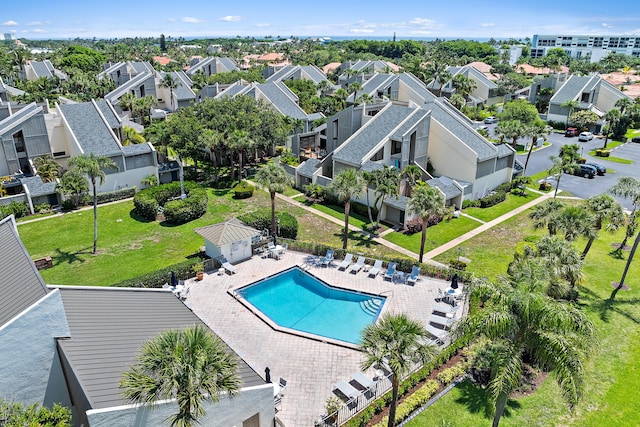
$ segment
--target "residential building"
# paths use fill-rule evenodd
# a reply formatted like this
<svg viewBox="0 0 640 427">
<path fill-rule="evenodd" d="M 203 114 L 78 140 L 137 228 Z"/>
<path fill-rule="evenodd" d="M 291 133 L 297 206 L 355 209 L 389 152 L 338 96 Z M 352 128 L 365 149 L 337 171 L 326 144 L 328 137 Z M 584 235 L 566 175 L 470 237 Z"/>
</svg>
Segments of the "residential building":
<svg viewBox="0 0 640 427">
<path fill-rule="evenodd" d="M 6 84 L 0 78 L 0 104 L 5 103 L 11 101 L 12 97 L 23 95 L 25 92 L 21 90 Z M 0 114 L 0 121 L 4 118 Z"/>
<path fill-rule="evenodd" d="M 266 83 L 276 82 L 280 82 L 288 80 L 311 80 L 316 86 L 324 81 L 333 88 L 337 88 L 327 79 L 325 74 L 317 67 L 313 65 L 287 65 L 279 67 L 269 66 L 265 68 L 264 74 L 266 78 Z"/>
<path fill-rule="evenodd" d="M 214 74 L 235 71 L 239 71 L 239 68 L 236 62 L 232 58 L 224 57 L 209 57 L 193 60 L 190 67 L 186 72 L 188 76 L 192 78 L 196 73 L 200 72 L 204 73 L 206 77 L 208 77 Z"/>
<path fill-rule="evenodd" d="M 24 74 L 27 80 L 36 80 L 39 78 L 45 78 L 52 79 L 56 77 L 62 80 L 67 80 L 68 76 L 60 70 L 57 70 L 49 60 L 39 61 L 32 60 L 28 60 L 24 66 Z"/>
<path fill-rule="evenodd" d="M 14 219 L 10 216 L 0 221 L 0 290 L 4 296 L 0 303 L 0 398 L 29 405 L 33 403 L 49 406 L 58 403 L 71 409 L 74 427 L 103 427 L 143 425 L 162 425 L 168 416 L 179 411 L 174 398 L 149 405 L 130 404 L 123 396 L 119 384 L 124 372 L 130 369 L 145 342 L 168 329 L 184 329 L 194 325 L 207 326 L 185 304 L 168 290 L 134 288 L 46 286 L 19 237 Z M 275 416 L 273 384 L 268 383 L 229 348 L 226 349 L 238 359 L 239 393 L 233 398 L 222 395 L 217 403 L 204 402 L 207 414 L 199 420 L 204 425 L 216 426 L 245 425 L 268 427 L 273 425 Z"/>
<path fill-rule="evenodd" d="M 7 112 L 11 115 L 0 121 L 0 139 L 2 146 L 0 153 L 0 176 L 19 174 L 30 174 L 34 172 L 33 159 L 45 154 L 52 154 L 46 127 L 44 108 L 33 103 L 21 108 L 14 105 L 8 105 Z"/>
<path fill-rule="evenodd" d="M 539 58 L 545 56 L 550 48 L 562 48 L 570 56 L 576 59 L 589 58 L 591 62 L 597 62 L 604 58 L 612 52 L 638 57 L 640 57 L 640 36 L 630 35 L 564 35 L 560 34 L 552 35 L 544 35 L 534 34 L 530 54 L 531 58 Z"/>
<path fill-rule="evenodd" d="M 191 88 L 193 83 L 187 74 L 181 70 L 176 72 L 166 73 L 163 72 L 159 73 L 157 92 L 159 106 L 163 106 L 167 110 L 173 112 L 180 108 L 183 108 L 194 104 L 196 100 L 196 95 Z M 166 75 L 170 75 L 178 87 L 171 89 L 163 86 L 162 81 Z"/>
<path fill-rule="evenodd" d="M 496 83 L 488 78 L 485 74 L 474 67 L 469 65 L 460 67 L 451 66 L 446 69 L 451 76 L 451 79 L 442 85 L 434 81 L 430 82 L 427 86 L 433 92 L 445 97 L 449 98 L 456 93 L 456 89 L 453 83 L 453 77 L 460 75 L 475 81 L 476 87 L 467 98 L 467 103 L 472 106 L 481 105 L 493 105 L 504 101 L 504 97 L 498 94 L 498 87 Z"/>
</svg>

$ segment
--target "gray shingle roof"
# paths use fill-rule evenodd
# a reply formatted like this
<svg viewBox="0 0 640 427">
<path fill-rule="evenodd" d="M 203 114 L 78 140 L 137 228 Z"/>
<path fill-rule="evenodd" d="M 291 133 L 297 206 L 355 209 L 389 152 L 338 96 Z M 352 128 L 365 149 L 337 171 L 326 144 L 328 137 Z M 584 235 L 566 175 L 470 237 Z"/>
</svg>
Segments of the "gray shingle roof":
<svg viewBox="0 0 640 427">
<path fill-rule="evenodd" d="M 265 83 L 263 84 L 256 84 L 257 89 L 264 94 L 274 108 L 284 115 L 290 117 L 303 120 L 307 119 L 307 114 L 294 101 L 291 96 L 291 91 L 286 86 L 281 83 Z"/>
<path fill-rule="evenodd" d="M 236 71 L 239 70 L 239 69 L 235 60 L 231 58 L 227 57 L 220 57 L 216 59 L 218 59 L 218 63 L 224 68 L 224 72 Z"/>
<path fill-rule="evenodd" d="M 468 123 L 455 112 L 453 107 L 449 107 L 439 100 L 434 100 L 436 101 L 425 104 L 424 108 L 432 111 L 432 118 L 436 120 L 456 136 L 476 153 L 478 157 L 477 161 L 484 161 L 496 157 L 498 153 L 496 147 L 475 131 Z"/>
<path fill-rule="evenodd" d="M 53 78 L 53 75 L 51 71 L 45 62 L 35 61 L 31 61 L 30 64 L 33 70 L 37 77 Z"/>
<path fill-rule="evenodd" d="M 411 89 L 415 94 L 419 96 L 421 102 L 427 102 L 435 100 L 437 98 L 433 93 L 429 91 L 426 85 L 412 74 L 410 73 L 402 73 L 397 75 L 399 80 L 407 87 Z M 413 97 L 410 98 L 416 102 L 419 102 Z"/>
<path fill-rule="evenodd" d="M 171 72 L 173 79 L 178 83 L 177 87 L 173 91 L 174 97 L 178 100 L 193 100 L 197 97 L 190 87 L 191 81 L 183 72 Z M 164 75 L 167 73 L 163 73 L 163 77 Z"/>
<path fill-rule="evenodd" d="M 151 148 L 148 143 L 144 143 L 140 144 L 133 144 L 126 146 L 121 147 L 123 152 L 124 152 L 125 156 L 130 156 L 149 153 L 152 151 Z"/>
<path fill-rule="evenodd" d="M 122 152 L 117 139 L 113 134 L 110 127 L 105 123 L 92 102 L 85 102 L 85 103 L 62 105 L 58 107 L 61 113 L 69 125 L 78 142 L 85 153 L 93 153 L 97 155 L 108 155 L 121 154 Z"/>
<path fill-rule="evenodd" d="M 16 112 L 10 116 L 1 121 L 0 122 L 0 136 L 7 132 L 10 129 L 27 120 L 37 114 L 43 111 L 42 106 L 38 106 L 34 103 L 32 103 L 20 109 Z"/>
<path fill-rule="evenodd" d="M 236 222 L 226 221 L 228 222 L 219 223 L 195 229 L 194 231 L 208 241 L 220 247 L 221 246 L 239 241 L 243 239 L 260 235 L 260 231 L 248 226 L 235 223 Z"/>
<path fill-rule="evenodd" d="M 549 103 L 557 104 L 561 104 L 569 100 L 578 99 L 581 93 L 584 86 L 588 83 L 591 78 L 590 76 L 582 76 L 572 75 L 552 97 Z"/>
<path fill-rule="evenodd" d="M 134 88 L 138 87 L 144 84 L 147 79 L 153 79 L 153 74 L 146 72 L 142 72 L 118 87 L 104 96 L 104 99 L 107 100 L 113 104 L 117 104 L 120 97 L 129 92 Z"/>
<path fill-rule="evenodd" d="M 430 186 L 438 188 L 444 193 L 446 200 L 449 200 L 462 194 L 462 191 L 454 184 L 452 179 L 448 177 L 442 176 L 443 177 L 434 178 L 427 181 Z"/>
<path fill-rule="evenodd" d="M 373 117 L 366 125 L 361 128 L 349 138 L 339 147 L 334 151 L 333 160 L 359 167 L 363 163 L 370 159 L 364 158 L 382 142 L 388 139 L 395 129 L 415 111 L 415 109 L 389 104 Z"/>
<path fill-rule="evenodd" d="M 31 177 L 26 177 L 20 178 L 21 183 L 28 188 L 30 193 L 31 197 L 36 197 L 54 194 L 57 192 L 56 189 L 57 182 L 44 183 L 39 176 L 35 176 Z"/>
<path fill-rule="evenodd" d="M 46 295 L 48 291 L 31 258 L 19 237 L 13 215 L 0 220 L 0 270 L 0 315 L 0 327 L 5 324 Z"/>
<path fill-rule="evenodd" d="M 58 341 L 60 348 L 66 357 L 87 397 L 91 408 L 98 409 L 122 405 L 130 403 L 122 398 L 119 382 L 123 373 L 134 363 L 143 343 L 169 329 L 182 329 L 197 324 L 203 325 L 202 321 L 178 299 L 170 292 L 162 290 L 111 288 L 96 287 L 90 288 L 59 287 L 72 338 Z M 243 387 L 263 385 L 265 381 L 242 360 L 239 364 L 239 373 Z"/>
<path fill-rule="evenodd" d="M 494 144 L 495 147 L 499 158 L 508 156 L 514 154 L 514 150 L 507 144 Z"/>
<path fill-rule="evenodd" d="M 300 165 L 297 169 L 297 173 L 301 175 L 306 177 L 311 178 L 316 171 L 320 168 L 321 161 L 317 159 L 308 159 Z"/>
<path fill-rule="evenodd" d="M 239 82 L 233 84 L 226 89 L 220 93 L 215 97 L 232 97 L 240 93 L 248 87 Z"/>
<path fill-rule="evenodd" d="M 399 195 L 401 196 L 393 196 L 389 197 L 384 200 L 384 204 L 402 210 L 406 210 L 408 202 L 409 202 L 410 198 L 405 196 Z"/>
<path fill-rule="evenodd" d="M 131 67 L 135 72 L 135 74 L 143 73 L 146 72 L 152 74 L 156 71 L 155 70 L 152 65 L 148 62 L 131 61 L 130 63 L 129 63 Z"/>
<path fill-rule="evenodd" d="M 123 67 L 125 67 L 124 69 L 126 70 L 126 63 L 122 62 L 115 62 L 109 66 L 97 75 L 97 78 L 100 79 L 104 78 L 104 77 L 109 75 L 114 72 L 115 72 Z"/>
<path fill-rule="evenodd" d="M 122 123 L 119 117 L 115 112 L 109 103 L 103 100 L 95 101 L 98 108 L 106 120 L 110 128 L 114 129 L 122 127 Z"/>
</svg>

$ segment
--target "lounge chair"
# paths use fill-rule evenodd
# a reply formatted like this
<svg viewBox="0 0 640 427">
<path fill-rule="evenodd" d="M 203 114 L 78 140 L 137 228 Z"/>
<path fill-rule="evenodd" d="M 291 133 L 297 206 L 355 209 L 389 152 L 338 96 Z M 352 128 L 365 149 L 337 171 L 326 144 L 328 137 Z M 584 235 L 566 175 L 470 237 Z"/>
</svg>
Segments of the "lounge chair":
<svg viewBox="0 0 640 427">
<path fill-rule="evenodd" d="M 437 328 L 429 324 L 428 323 L 425 327 L 426 331 L 437 339 L 441 342 L 444 343 L 444 339 L 449 335 L 448 331 L 443 329 Z"/>
<path fill-rule="evenodd" d="M 459 306 L 453 306 L 449 304 L 445 303 L 438 303 L 433 307 L 433 312 L 436 313 L 449 314 L 454 313 L 458 310 Z"/>
<path fill-rule="evenodd" d="M 357 372 L 352 375 L 353 380 L 359 384 L 363 387 L 367 389 L 370 389 L 375 386 L 375 382 L 360 372 Z"/>
<path fill-rule="evenodd" d="M 375 278 L 380 271 L 382 267 L 382 263 L 384 263 L 380 260 L 376 260 L 373 266 L 369 271 L 369 277 L 373 277 Z"/>
<path fill-rule="evenodd" d="M 334 386 L 348 399 L 348 402 L 350 402 L 359 395 L 362 393 L 358 390 L 349 383 L 343 380 L 339 380 Z"/>
<path fill-rule="evenodd" d="M 419 277 L 420 272 L 420 268 L 417 266 L 413 266 L 410 274 L 408 278 L 407 279 L 407 283 L 413 285 L 415 284 Z"/>
<path fill-rule="evenodd" d="M 237 267 L 229 263 L 225 257 L 221 257 L 220 260 L 222 266 L 225 270 L 227 272 L 231 274 L 233 274 L 236 272 L 237 268 Z"/>
<path fill-rule="evenodd" d="M 338 269 L 339 270 L 346 270 L 348 266 L 352 263 L 353 258 L 353 254 L 349 253 L 347 253 L 343 261 L 339 264 Z"/>
<path fill-rule="evenodd" d="M 355 274 L 360 271 L 363 267 L 366 259 L 365 256 L 359 256 L 357 262 L 353 264 L 351 264 L 348 271 Z"/>
<path fill-rule="evenodd" d="M 396 262 L 390 262 L 388 266 L 387 270 L 384 275 L 384 279 L 392 281 L 395 275 L 396 271 Z"/>
<path fill-rule="evenodd" d="M 456 320 L 455 318 L 444 317 L 438 315 L 432 314 L 429 319 L 429 322 L 438 325 L 440 325 L 446 328 L 450 327 Z"/>
<path fill-rule="evenodd" d="M 333 261 L 334 257 L 334 250 L 330 249 L 331 250 L 327 250 L 325 257 L 321 258 L 320 263 L 323 266 L 329 266 L 332 261 Z"/>
</svg>

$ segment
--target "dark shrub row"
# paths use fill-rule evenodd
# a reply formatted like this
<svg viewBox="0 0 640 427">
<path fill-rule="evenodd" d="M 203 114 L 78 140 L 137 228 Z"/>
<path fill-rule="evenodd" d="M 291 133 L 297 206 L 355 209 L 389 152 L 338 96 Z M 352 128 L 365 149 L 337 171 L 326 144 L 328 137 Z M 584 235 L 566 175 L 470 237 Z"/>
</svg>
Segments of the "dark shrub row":
<svg viewBox="0 0 640 427">
<path fill-rule="evenodd" d="M 98 204 L 106 203 L 110 202 L 124 199 L 132 197 L 136 194 L 136 187 L 130 187 L 111 192 L 101 193 L 97 194 L 97 200 Z"/>
<path fill-rule="evenodd" d="M 192 188 L 187 191 L 187 197 L 184 199 L 180 199 L 168 201 L 164 206 L 164 214 L 167 222 L 174 224 L 183 224 L 201 217 L 207 212 L 208 198 L 205 188 Z"/>
<path fill-rule="evenodd" d="M 111 285 L 111 286 L 116 287 L 154 288 L 160 288 L 166 283 L 170 282 L 172 271 L 176 273 L 176 277 L 180 280 L 185 280 L 194 276 L 192 266 L 203 261 L 199 258 L 194 258 L 155 271 Z"/>
<path fill-rule="evenodd" d="M 271 210 L 268 208 L 261 208 L 256 211 L 239 216 L 238 218 L 246 224 L 258 230 L 271 230 Z M 284 238 L 297 239 L 298 223 L 294 216 L 286 212 L 275 212 L 276 220 L 280 219 L 280 236 Z"/>
<path fill-rule="evenodd" d="M 244 181 L 242 181 L 236 185 L 233 190 L 234 192 L 234 198 L 239 199 L 243 199 L 252 197 L 254 192 L 255 187 Z"/>
<path fill-rule="evenodd" d="M 4 218 L 12 214 L 17 218 L 18 218 L 30 215 L 30 211 L 29 208 L 25 202 L 12 201 L 11 203 L 5 206 L 0 204 L 0 219 Z"/>
<path fill-rule="evenodd" d="M 150 187 L 140 191 L 134 197 L 134 207 L 136 213 L 143 218 L 151 221 L 155 220 L 158 210 L 160 206 L 164 207 L 166 217 L 168 221 L 177 224 L 183 223 L 202 216 L 206 211 L 206 207 L 208 200 L 205 190 L 196 183 L 189 181 L 185 181 L 184 186 L 187 197 L 186 199 L 172 201 L 168 203 L 170 199 L 174 199 L 179 197 L 181 193 L 180 183 L 176 182 Z M 185 212 L 189 209 L 195 209 L 195 211 L 190 215 Z M 179 222 L 184 218 L 190 218 L 185 221 Z M 170 211 L 167 216 L 167 209 Z"/>
</svg>

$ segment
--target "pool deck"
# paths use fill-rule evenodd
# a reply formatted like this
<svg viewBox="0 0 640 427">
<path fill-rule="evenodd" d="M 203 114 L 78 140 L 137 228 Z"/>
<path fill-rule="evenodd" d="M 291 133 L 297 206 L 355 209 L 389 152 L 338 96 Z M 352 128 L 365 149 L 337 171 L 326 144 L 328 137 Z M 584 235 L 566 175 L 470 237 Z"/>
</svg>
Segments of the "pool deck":
<svg viewBox="0 0 640 427">
<path fill-rule="evenodd" d="M 334 286 L 386 296 L 387 300 L 382 312 L 405 313 L 426 325 L 439 290 L 446 290 L 449 286 L 448 282 L 421 276 L 415 287 L 383 280 L 383 272 L 373 279 L 364 270 L 356 274 L 338 270 L 336 261 L 330 267 L 308 266 L 313 256 L 289 251 L 279 260 L 255 256 L 247 261 L 237 264 L 238 270 L 234 275 L 220 274 L 216 271 L 206 274 L 202 282 L 188 280 L 189 294 L 187 303 L 197 315 L 264 379 L 266 366 L 270 369 L 271 380 L 276 384 L 281 377 L 288 380 L 280 411 L 276 414 L 285 426 L 311 426 L 323 414 L 326 400 L 333 395 L 334 384 L 340 380 L 350 381 L 352 374 L 359 371 L 363 358 L 360 352 L 351 348 L 328 343 L 274 330 L 227 292 L 236 289 L 296 265 L 303 266 L 312 274 Z M 375 376 L 374 369 L 364 372 L 371 378 Z"/>
</svg>

